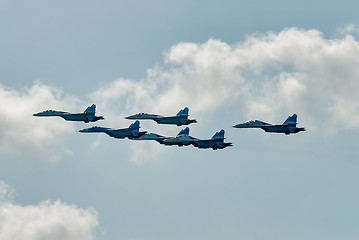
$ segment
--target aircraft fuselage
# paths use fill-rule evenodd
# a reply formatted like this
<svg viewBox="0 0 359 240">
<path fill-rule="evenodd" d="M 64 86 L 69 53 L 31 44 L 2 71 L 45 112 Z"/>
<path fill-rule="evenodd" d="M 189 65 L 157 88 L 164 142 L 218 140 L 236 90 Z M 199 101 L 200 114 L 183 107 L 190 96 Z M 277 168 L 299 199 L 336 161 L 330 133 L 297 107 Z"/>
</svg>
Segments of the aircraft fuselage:
<svg viewBox="0 0 359 240">
<path fill-rule="evenodd" d="M 190 145 L 193 141 L 193 140 L 190 136 L 186 135 L 184 135 L 180 136 L 167 138 L 160 140 L 156 140 L 160 143 L 165 145 L 169 145 L 186 146 Z"/>
<path fill-rule="evenodd" d="M 172 117 L 161 117 L 153 118 L 153 120 L 157 122 L 159 124 L 173 124 L 178 126 L 187 125 L 192 124 L 190 123 L 195 123 L 198 121 L 189 119 L 186 117 L 182 117 L 174 116 Z"/>
<path fill-rule="evenodd" d="M 92 114 L 82 113 L 78 113 L 80 114 L 64 114 L 59 116 L 68 121 L 82 121 L 86 123 L 91 122 L 95 122 L 99 120 L 104 119 L 103 117 L 99 116 L 95 116 Z"/>
<path fill-rule="evenodd" d="M 116 138 L 122 139 L 126 138 L 126 137 L 130 139 L 135 138 L 136 138 L 140 137 L 146 133 L 147 132 L 143 132 L 135 131 L 132 129 L 119 129 L 117 130 L 107 130 L 105 133 L 110 136 Z"/>
<path fill-rule="evenodd" d="M 228 146 L 232 146 L 232 143 L 224 143 L 223 141 L 207 140 L 200 140 L 196 141 L 193 141 L 192 144 L 193 145 L 198 148 L 212 148 L 213 150 L 222 149 Z"/>
<path fill-rule="evenodd" d="M 287 135 L 297 133 L 301 131 L 305 131 L 305 128 L 297 128 L 296 126 L 284 125 L 268 125 L 270 126 L 261 127 L 264 131 L 268 132 L 281 133 L 285 133 Z"/>
</svg>

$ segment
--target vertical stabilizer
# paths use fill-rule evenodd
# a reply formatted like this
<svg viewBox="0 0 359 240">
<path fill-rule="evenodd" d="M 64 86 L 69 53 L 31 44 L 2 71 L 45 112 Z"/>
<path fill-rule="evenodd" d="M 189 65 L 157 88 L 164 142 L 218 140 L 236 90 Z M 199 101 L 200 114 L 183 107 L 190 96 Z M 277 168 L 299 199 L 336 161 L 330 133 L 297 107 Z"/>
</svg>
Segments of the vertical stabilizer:
<svg viewBox="0 0 359 240">
<path fill-rule="evenodd" d="M 140 123 L 137 119 L 136 121 L 129 126 L 129 127 L 131 134 L 131 135 L 136 136 L 138 136 L 139 133 Z"/>
<path fill-rule="evenodd" d="M 297 114 L 293 114 L 293 115 L 288 117 L 283 124 L 292 125 L 296 125 L 297 123 Z"/>
<path fill-rule="evenodd" d="M 183 108 L 185 109 L 180 110 L 177 114 L 177 116 L 188 116 L 189 112 L 189 111 L 188 107 Z"/>
<path fill-rule="evenodd" d="M 134 129 L 139 129 L 140 127 L 140 122 L 137 120 L 128 127 Z"/>
<path fill-rule="evenodd" d="M 189 135 L 189 129 L 187 126 L 186 128 L 180 131 L 177 136 L 182 135 Z"/>
<path fill-rule="evenodd" d="M 85 113 L 95 114 L 96 108 L 96 106 L 97 105 L 93 104 L 87 108 L 84 112 Z"/>
<path fill-rule="evenodd" d="M 225 131 L 223 129 L 218 132 L 216 132 L 212 138 L 213 139 L 224 139 L 224 135 Z"/>
</svg>

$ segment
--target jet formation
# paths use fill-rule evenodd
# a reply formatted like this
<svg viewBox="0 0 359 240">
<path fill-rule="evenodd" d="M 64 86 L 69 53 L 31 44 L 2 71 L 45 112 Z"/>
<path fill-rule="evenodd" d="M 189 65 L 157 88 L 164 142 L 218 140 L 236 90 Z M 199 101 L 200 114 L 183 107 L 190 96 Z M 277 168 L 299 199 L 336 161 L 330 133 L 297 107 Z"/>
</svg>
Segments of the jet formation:
<svg viewBox="0 0 359 240">
<path fill-rule="evenodd" d="M 79 132 L 84 133 L 104 133 L 110 136 L 118 139 L 122 139 L 127 138 L 131 140 L 152 140 L 156 141 L 161 144 L 167 146 L 173 146 L 175 145 L 180 147 L 185 146 L 192 145 L 198 148 L 212 148 L 213 150 L 222 149 L 228 146 L 232 146 L 232 143 L 224 143 L 224 131 L 223 129 L 215 134 L 212 139 L 203 140 L 189 136 L 189 128 L 187 127 L 181 130 L 176 137 L 168 137 L 153 133 L 147 133 L 146 131 L 140 132 L 139 130 L 140 126 L 140 122 L 138 120 L 133 123 L 127 128 L 119 129 L 115 129 L 97 126 L 80 130 Z"/>
<path fill-rule="evenodd" d="M 198 122 L 194 119 L 188 119 L 189 115 L 189 111 L 188 106 L 178 112 L 177 115 L 165 117 L 165 116 L 155 114 L 141 113 L 125 117 L 125 119 L 137 120 L 127 128 L 116 129 L 96 126 L 80 130 L 81 133 L 104 133 L 111 137 L 118 139 L 143 140 L 152 140 L 157 142 L 162 145 L 169 146 L 179 146 L 179 147 L 191 145 L 200 149 L 214 149 L 212 150 L 223 149 L 233 145 L 229 142 L 224 142 L 225 138 L 224 136 L 225 132 L 223 129 L 215 133 L 211 139 L 201 139 L 193 137 L 189 135 L 189 126 L 183 129 L 174 137 L 169 137 L 145 131 L 140 131 L 140 124 L 139 120 L 153 120 L 159 124 L 170 124 L 180 126 Z M 274 125 L 258 120 L 254 120 L 232 126 L 235 128 L 261 128 L 266 132 L 283 133 L 287 135 L 297 133 L 302 131 L 306 131 L 305 128 L 297 128 L 297 114 L 288 117 L 283 124 Z M 93 122 L 104 119 L 104 116 L 95 116 L 96 109 L 96 105 L 92 104 L 82 113 L 74 113 L 52 110 L 48 110 L 34 114 L 32 116 L 41 117 L 59 116 L 67 121 L 82 121 L 86 123 Z"/>
</svg>

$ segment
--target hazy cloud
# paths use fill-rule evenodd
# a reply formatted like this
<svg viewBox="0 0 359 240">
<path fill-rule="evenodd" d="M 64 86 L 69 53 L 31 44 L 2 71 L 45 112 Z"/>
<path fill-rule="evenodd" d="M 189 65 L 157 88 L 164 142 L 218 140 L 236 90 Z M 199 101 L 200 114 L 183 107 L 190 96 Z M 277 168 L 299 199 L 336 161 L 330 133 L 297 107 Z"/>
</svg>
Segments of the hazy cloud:
<svg viewBox="0 0 359 240">
<path fill-rule="evenodd" d="M 341 28 L 339 28 L 338 27 L 337 32 L 342 35 L 351 34 L 358 34 L 359 32 L 359 27 L 354 24 L 349 24 Z"/>
<path fill-rule="evenodd" d="M 10 186 L 4 182 L 0 180 L 0 204 L 7 202 L 12 200 L 15 193 L 15 190 Z"/>
<path fill-rule="evenodd" d="M 63 145 L 63 136 L 68 133 L 75 131 L 72 123 L 66 122 L 62 119 L 41 119 L 33 117 L 31 114 L 48 109 L 65 110 L 74 110 L 79 101 L 76 98 L 64 95 L 59 89 L 36 82 L 31 88 L 27 88 L 20 90 L 16 90 L 10 89 L 4 86 L 0 85 L 0 102 L 1 100 L 0 111 L 1 115 L 0 120 L 0 153 L 5 154 L 15 154 L 19 155 L 26 154 L 35 154 L 49 160 L 56 160 L 65 152 L 70 152 Z"/>
</svg>

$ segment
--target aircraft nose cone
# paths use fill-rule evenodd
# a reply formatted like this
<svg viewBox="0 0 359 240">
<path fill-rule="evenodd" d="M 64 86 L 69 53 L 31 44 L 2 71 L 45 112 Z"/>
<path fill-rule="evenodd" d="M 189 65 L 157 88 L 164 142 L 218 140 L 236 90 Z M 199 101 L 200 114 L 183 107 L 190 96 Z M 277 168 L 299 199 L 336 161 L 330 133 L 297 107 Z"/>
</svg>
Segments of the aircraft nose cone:
<svg viewBox="0 0 359 240">
<path fill-rule="evenodd" d="M 33 116 L 44 116 L 46 114 L 43 112 L 40 112 L 33 114 Z"/>
<path fill-rule="evenodd" d="M 135 119 L 136 115 L 133 115 L 125 117 L 125 119 L 131 119 L 129 120 Z"/>
<path fill-rule="evenodd" d="M 83 133 L 87 133 L 89 131 L 86 129 L 81 129 L 83 130 L 79 130 L 79 132 Z"/>
</svg>

